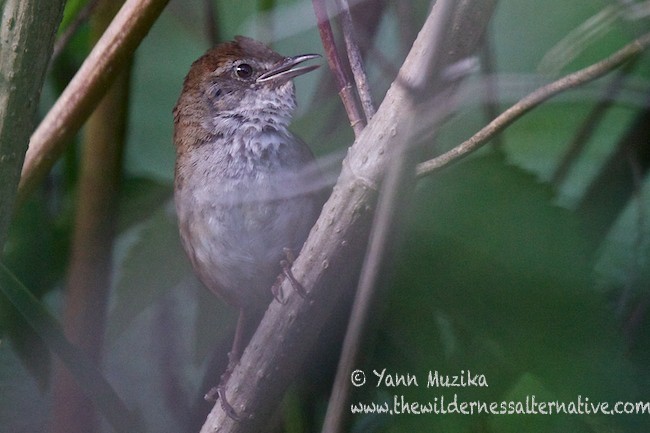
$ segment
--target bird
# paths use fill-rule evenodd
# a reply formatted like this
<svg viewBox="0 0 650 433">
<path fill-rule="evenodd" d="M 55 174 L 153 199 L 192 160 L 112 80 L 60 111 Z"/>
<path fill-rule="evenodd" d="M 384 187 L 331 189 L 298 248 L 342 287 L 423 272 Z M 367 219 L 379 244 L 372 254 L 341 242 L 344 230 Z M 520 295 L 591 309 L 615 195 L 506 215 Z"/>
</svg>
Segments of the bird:
<svg viewBox="0 0 650 433">
<path fill-rule="evenodd" d="M 309 185 L 319 185 L 319 171 L 313 154 L 306 143 L 288 129 L 297 103 L 293 78 L 317 69 L 319 65 L 300 66 L 304 62 L 320 57 L 317 53 L 284 57 L 261 42 L 238 35 L 234 40 L 222 43 L 209 50 L 191 65 L 173 112 L 176 159 L 174 173 L 174 195 L 181 242 L 196 274 L 208 289 L 240 311 L 228 365 L 215 391 L 229 415 L 237 417 L 222 393 L 227 380 L 274 295 L 281 300 L 280 294 L 274 292 L 283 275 L 288 278 L 304 297 L 304 290 L 290 273 L 290 258 L 300 250 L 319 214 L 324 200 L 323 191 Z"/>
</svg>

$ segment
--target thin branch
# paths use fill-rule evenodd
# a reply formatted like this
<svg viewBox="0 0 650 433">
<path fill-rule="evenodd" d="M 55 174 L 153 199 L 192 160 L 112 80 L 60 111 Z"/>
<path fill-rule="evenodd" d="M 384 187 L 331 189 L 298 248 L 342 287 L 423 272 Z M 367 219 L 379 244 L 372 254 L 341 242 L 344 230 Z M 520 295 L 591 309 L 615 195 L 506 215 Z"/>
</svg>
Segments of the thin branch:
<svg viewBox="0 0 650 433">
<path fill-rule="evenodd" d="M 361 272 L 359 283 L 350 318 L 322 431 L 324 433 L 339 433 L 345 431 L 344 427 L 351 414 L 348 406 L 351 388 L 350 374 L 360 361 L 364 340 L 369 324 L 369 317 L 376 300 L 380 278 L 393 248 L 390 247 L 396 236 L 396 224 L 403 209 L 408 206 L 408 200 L 415 184 L 414 168 L 417 162 L 418 153 L 413 150 L 412 136 L 406 134 L 401 137 L 403 141 L 395 141 L 391 148 L 391 158 L 393 162 L 389 167 L 383 183 L 376 214 L 374 219 L 368 248 Z M 456 0 L 437 0 L 430 15 L 433 17 L 422 31 L 430 27 L 428 39 L 418 37 L 417 42 L 427 47 L 427 55 L 421 56 L 418 67 L 425 77 L 430 77 L 431 82 L 422 81 L 408 91 L 410 95 L 404 103 L 409 105 L 408 111 L 417 112 L 417 95 L 421 94 L 425 85 L 435 88 L 442 87 L 436 84 L 441 69 L 444 65 L 445 36 L 456 4 Z M 412 133 L 413 129 L 408 123 L 404 126 Z"/>
<path fill-rule="evenodd" d="M 574 213 L 583 220 L 583 231 L 586 241 L 590 243 L 588 251 L 595 252 L 602 243 L 616 221 L 629 203 L 635 188 L 634 171 L 630 169 L 630 158 L 634 159 L 639 165 L 644 176 L 650 169 L 650 148 L 647 144 L 647 140 L 650 135 L 650 89 L 646 89 L 643 108 L 636 116 L 634 120 L 621 136 L 614 150 L 600 168 L 598 173 L 591 181 L 574 209 Z"/>
<path fill-rule="evenodd" d="M 650 33 L 647 33 L 624 47 L 607 58 L 590 66 L 573 73 L 540 88 L 530 94 L 508 109 L 469 139 L 444 154 L 425 162 L 418 164 L 417 169 L 417 176 L 421 177 L 432 173 L 436 170 L 449 164 L 476 150 L 486 143 L 496 134 L 502 131 L 520 117 L 550 98 L 562 92 L 579 86 L 594 80 L 604 75 L 643 52 L 650 44 Z"/>
<path fill-rule="evenodd" d="M 55 42 L 51 61 L 50 62 L 51 64 L 55 62 L 61 54 L 72 38 L 76 33 L 81 25 L 87 21 L 100 1 L 98 0 L 89 0 L 77 14 L 72 22 L 68 25 L 63 33 L 59 36 Z"/>
<path fill-rule="evenodd" d="M 630 260 L 629 267 L 629 276 L 628 281 L 624 284 L 620 295 L 617 300 L 616 311 L 618 316 L 622 317 L 626 314 L 633 290 L 633 288 L 642 285 L 642 274 L 643 270 L 646 266 L 646 254 L 644 254 L 644 247 L 647 243 L 646 237 L 647 217 L 644 204 L 644 185 L 643 181 L 648 168 L 646 163 L 640 157 L 639 152 L 635 152 L 632 146 L 627 146 L 625 154 L 625 159 L 627 159 L 633 187 L 631 199 L 634 203 L 636 216 L 635 221 L 635 235 L 631 247 L 633 260 Z M 635 330 L 636 326 L 628 327 L 628 325 L 636 325 L 637 323 L 626 321 L 623 327 L 626 335 L 631 342 L 631 337 Z"/>
<path fill-rule="evenodd" d="M 365 114 L 366 122 L 370 121 L 375 112 L 374 106 L 368 83 L 362 56 L 357 42 L 357 38 L 348 2 L 348 0 L 338 0 L 341 11 L 341 17 L 342 29 L 346 46 L 350 67 L 352 71 L 360 101 Z"/>
<path fill-rule="evenodd" d="M 107 30 L 88 56 L 75 76 L 43 120 L 31 137 L 29 148 L 25 157 L 19 189 L 19 199 L 24 197 L 47 173 L 62 153 L 66 144 L 76 133 L 97 105 L 115 77 L 114 71 L 126 63 L 158 17 L 169 0 L 127 0 Z"/>
<path fill-rule="evenodd" d="M 637 65 L 638 57 L 631 60 L 616 74 L 608 85 L 600 101 L 596 104 L 582 123 L 574 137 L 569 144 L 551 178 L 551 183 L 557 187 L 564 181 L 572 165 L 585 147 L 597 129 L 596 127 L 600 122 L 614 102 L 617 94 L 621 91 L 630 71 Z"/>
<path fill-rule="evenodd" d="M 317 20 L 319 31 L 328 62 L 335 78 L 341 99 L 356 137 L 358 137 L 365 126 L 365 123 L 361 116 L 349 78 L 348 78 L 337 51 L 332 30 L 324 0 L 312 0 L 313 6 Z"/>
</svg>

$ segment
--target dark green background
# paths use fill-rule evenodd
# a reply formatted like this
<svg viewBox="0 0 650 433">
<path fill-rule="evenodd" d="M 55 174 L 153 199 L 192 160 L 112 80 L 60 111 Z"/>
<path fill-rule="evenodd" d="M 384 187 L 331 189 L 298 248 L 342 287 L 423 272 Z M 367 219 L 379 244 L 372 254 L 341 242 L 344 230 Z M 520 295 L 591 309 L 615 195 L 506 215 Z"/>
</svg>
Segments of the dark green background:
<svg viewBox="0 0 650 433">
<path fill-rule="evenodd" d="M 453 375 L 465 369 L 487 377 L 489 388 L 429 389 L 425 387 L 391 388 L 369 384 L 353 391 L 353 401 L 391 401 L 394 394 L 425 403 L 442 393 L 466 400 L 518 400 L 534 394 L 540 400 L 573 401 L 580 395 L 594 401 L 649 401 L 649 321 L 646 313 L 631 333 L 624 331 L 632 310 L 648 300 L 648 201 L 643 187 L 629 200 L 610 229 L 596 237 L 585 229 L 585 219 L 575 211 L 585 190 L 643 105 L 648 79 L 648 61 L 643 59 L 632 72 L 627 85 L 604 117 L 564 184 L 548 183 L 567 146 L 600 96 L 608 78 L 553 100 L 522 118 L 503 134 L 500 149 L 485 149 L 419 182 L 412 204 L 401 211 L 403 228 L 392 272 L 387 272 L 363 363 L 359 367 L 371 378 L 372 369 L 414 374 L 423 379 L 430 369 Z M 138 412 L 147 432 L 179 432 L 188 426 L 184 412 L 202 392 L 199 387 L 209 350 L 233 331 L 234 311 L 204 291 L 193 277 L 178 242 L 170 193 L 173 174 L 172 109 L 190 63 L 209 47 L 202 31 L 202 8 L 199 1 L 172 1 L 136 54 L 119 232 L 115 250 L 114 290 L 111 296 L 105 362 L 106 376 L 129 406 Z M 618 3 L 588 0 L 500 1 L 489 32 L 500 85 L 498 105 L 503 109 L 540 84 L 603 58 L 630 41 L 648 22 L 619 15 L 601 27 L 580 25 Z M 38 193 L 14 222 L 4 262 L 58 315 L 72 221 L 77 151 L 71 150 L 53 172 L 54 194 Z M 42 431 L 48 419 L 48 355 L 7 306 L 3 304 L 0 347 L 0 421 L 2 431 Z M 355 415 L 351 431 L 538 432 L 641 432 L 650 429 L 650 414 L 634 416 L 405 416 Z M 276 21 L 264 26 L 257 1 L 216 2 L 222 37 L 270 35 L 275 49 L 286 55 L 322 51 L 309 1 L 272 3 Z M 293 128 L 319 156 L 343 155 L 353 136 L 334 90 L 319 87 L 330 71 L 324 67 L 297 80 L 299 108 Z M 302 388 L 294 387 L 283 405 L 287 432 L 317 431 L 325 409 L 327 387 Z M 479 92 L 469 92 L 440 132 L 438 152 L 468 138 L 487 121 Z M 393 6 L 388 7 L 377 33 L 376 50 L 397 68 L 405 55 L 398 49 L 400 26 L 420 27 L 429 3 L 412 0 L 413 23 L 398 23 Z M 162 361 L 167 347 L 174 347 L 173 373 L 181 387 L 173 402 L 163 399 L 163 386 L 168 377 Z M 370 55 L 368 70 L 376 100 L 380 101 L 391 79 Z M 567 37 L 571 48 L 592 30 L 583 50 L 542 63 L 546 54 Z M 88 49 L 83 30 L 65 55 L 73 65 L 83 59 Z M 59 90 L 51 78 L 43 98 L 43 114 Z M 602 202 L 602 212 L 609 211 L 610 202 Z M 309 370 L 312 380 L 323 372 Z M 480 88 L 479 78 L 467 82 Z"/>
</svg>

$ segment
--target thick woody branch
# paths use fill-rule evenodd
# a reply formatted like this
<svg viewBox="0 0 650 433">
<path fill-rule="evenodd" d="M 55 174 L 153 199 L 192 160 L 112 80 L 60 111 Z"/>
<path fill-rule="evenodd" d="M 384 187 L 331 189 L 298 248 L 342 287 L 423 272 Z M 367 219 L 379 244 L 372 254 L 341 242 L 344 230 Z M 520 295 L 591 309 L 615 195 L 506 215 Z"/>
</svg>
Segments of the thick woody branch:
<svg viewBox="0 0 650 433">
<path fill-rule="evenodd" d="M 0 3 L 0 81 L 2 88 L 0 92 L 0 245 L 4 244 L 6 234 L 13 211 L 20 172 L 37 108 L 40 95 L 57 28 L 60 23 L 65 1 L 60 0 L 44 2 L 39 0 L 7 0 Z M 37 26 L 39 31 L 33 31 Z"/>
<path fill-rule="evenodd" d="M 423 78 L 431 75 L 430 43 L 434 33 L 433 25 L 438 9 L 434 7 L 401 69 L 397 80 L 390 88 L 377 112 L 350 149 L 338 181 L 332 193 L 292 269 L 294 276 L 307 289 L 309 297 L 302 299 L 286 280 L 282 292 L 291 294 L 284 305 L 273 302 L 234 371 L 226 387 L 226 397 L 241 419 L 233 420 L 216 404 L 200 432 L 257 432 L 262 431 L 296 372 L 301 365 L 315 338 L 342 294 L 352 289 L 357 278 L 367 240 L 379 184 L 390 161 L 390 149 L 394 142 L 408 142 L 413 131 L 408 126 L 415 115 L 411 89 L 418 88 Z"/>
<path fill-rule="evenodd" d="M 390 265 L 394 241 L 399 236 L 401 211 L 409 206 L 411 195 L 416 181 L 414 171 L 420 152 L 414 137 L 405 137 L 406 142 L 393 142 L 391 162 L 384 177 L 368 246 L 354 302 L 322 431 L 324 433 L 342 433 L 350 417 L 349 404 L 351 389 L 350 375 L 363 357 L 364 342 L 371 326 L 371 313 L 380 300 L 380 279 Z M 459 60 L 459 55 L 467 56 L 475 49 L 477 38 L 483 35 L 495 6 L 494 2 L 482 2 L 481 21 L 474 20 L 478 9 L 475 3 L 450 0 L 436 0 L 437 22 L 433 25 L 434 31 L 429 42 L 429 61 L 432 65 L 423 69 L 430 70 L 429 76 L 423 74 L 420 83 L 413 83 L 411 103 L 416 104 L 428 97 L 440 101 L 436 108 L 439 113 L 428 113 L 435 119 L 442 119 L 445 113 L 454 109 L 452 97 L 442 102 L 435 89 L 445 89 L 452 85 L 441 72 L 448 65 Z M 408 111 L 423 112 L 422 107 L 416 105 Z M 430 126 L 434 135 L 438 125 L 435 121 Z M 415 119 L 411 119 L 410 130 L 414 130 Z M 464 35 L 462 39 L 455 39 L 460 34 Z M 466 43 L 468 39 L 473 40 L 473 44 Z"/>
<path fill-rule="evenodd" d="M 399 230 L 397 224 L 402 210 L 408 206 L 415 182 L 414 170 L 419 152 L 413 147 L 413 137 L 404 135 L 402 142 L 394 141 L 391 150 L 391 162 L 383 179 L 379 198 L 368 245 L 350 318 L 322 430 L 323 433 L 338 433 L 343 432 L 350 416 L 349 404 L 351 389 L 350 374 L 362 359 L 363 343 L 370 326 L 369 319 L 378 298 L 380 279 L 389 262 L 393 244 Z M 429 70 L 429 74 L 421 77 L 420 82 L 411 83 L 417 87 L 409 88 L 411 93 L 410 102 L 406 108 L 412 112 L 418 111 L 416 104 L 419 99 L 417 95 L 425 93 L 425 87 L 439 88 L 440 71 L 444 63 L 445 42 L 455 5 L 455 0 L 437 0 L 436 7 L 435 21 L 431 26 L 433 30 L 428 42 L 429 48 L 428 56 L 424 56 L 422 61 L 425 70 Z M 405 125 L 407 129 L 413 131 L 413 117 L 410 124 Z"/>
</svg>

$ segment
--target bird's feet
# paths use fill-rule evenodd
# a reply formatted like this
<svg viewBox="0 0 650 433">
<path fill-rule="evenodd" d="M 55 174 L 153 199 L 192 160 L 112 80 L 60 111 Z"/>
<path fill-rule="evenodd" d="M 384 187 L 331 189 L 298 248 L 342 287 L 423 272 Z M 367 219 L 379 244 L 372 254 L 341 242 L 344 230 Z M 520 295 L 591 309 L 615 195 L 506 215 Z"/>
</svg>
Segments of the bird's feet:
<svg viewBox="0 0 650 433">
<path fill-rule="evenodd" d="M 276 281 L 272 287 L 271 290 L 276 300 L 282 304 L 286 304 L 286 300 L 283 295 L 281 289 L 281 285 L 285 278 L 289 280 L 294 290 L 303 298 L 308 298 L 309 296 L 302 284 L 295 278 L 291 270 L 291 267 L 295 259 L 295 257 L 292 250 L 288 248 L 283 249 L 286 258 L 281 260 L 280 263 L 282 269 L 282 273 L 277 277 Z"/>
<path fill-rule="evenodd" d="M 204 398 L 206 401 L 215 402 L 219 400 L 222 409 L 227 415 L 227 416 L 236 421 L 241 421 L 240 417 L 232 406 L 227 400 L 225 392 L 227 383 L 238 361 L 235 359 L 232 352 L 228 354 L 229 358 L 229 362 L 227 367 L 223 374 L 221 375 L 219 383 L 216 387 L 212 387 L 205 395 Z"/>
</svg>

